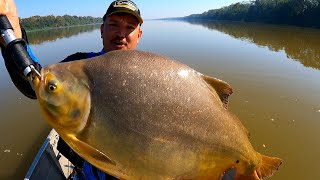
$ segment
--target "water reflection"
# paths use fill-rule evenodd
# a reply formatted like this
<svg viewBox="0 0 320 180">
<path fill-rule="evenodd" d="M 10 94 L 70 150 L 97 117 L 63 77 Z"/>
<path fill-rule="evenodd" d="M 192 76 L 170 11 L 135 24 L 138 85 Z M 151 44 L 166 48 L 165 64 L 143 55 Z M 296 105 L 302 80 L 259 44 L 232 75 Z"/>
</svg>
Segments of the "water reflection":
<svg viewBox="0 0 320 180">
<path fill-rule="evenodd" d="M 90 25 L 71 27 L 61 28 L 45 30 L 37 31 L 27 32 L 28 36 L 28 40 L 31 45 L 37 45 L 46 42 L 52 42 L 58 40 L 58 39 L 67 38 L 78 35 L 85 32 L 91 32 L 95 30 L 100 27 L 100 24 L 96 24 L 94 25 Z"/>
<path fill-rule="evenodd" d="M 235 38 L 254 43 L 259 46 L 263 46 L 267 47 L 272 51 L 284 51 L 290 59 L 298 61 L 306 67 L 314 68 L 320 70 L 320 32 L 318 29 L 304 28 L 288 26 L 270 25 L 266 24 L 252 23 L 237 22 L 215 21 L 206 22 L 202 21 L 186 21 L 190 23 L 203 26 L 211 30 L 217 30 L 221 32 L 225 33 Z"/>
</svg>

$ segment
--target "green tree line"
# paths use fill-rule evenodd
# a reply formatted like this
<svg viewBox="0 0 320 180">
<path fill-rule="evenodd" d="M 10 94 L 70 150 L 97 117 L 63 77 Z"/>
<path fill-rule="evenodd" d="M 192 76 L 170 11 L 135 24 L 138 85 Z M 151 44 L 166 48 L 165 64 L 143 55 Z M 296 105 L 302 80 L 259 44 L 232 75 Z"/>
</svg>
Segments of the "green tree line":
<svg viewBox="0 0 320 180">
<path fill-rule="evenodd" d="M 57 16 L 50 15 L 48 16 L 34 16 L 27 18 L 20 19 L 22 27 L 26 29 L 27 31 L 41 29 L 46 29 L 63 27 L 72 26 L 82 25 L 89 24 L 93 24 L 102 23 L 102 18 L 97 18 L 89 16 L 69 16 L 71 15 Z"/>
<path fill-rule="evenodd" d="M 215 9 L 207 11 L 201 14 L 192 14 L 183 18 L 190 19 L 220 20 L 242 21 L 253 22 L 260 22 L 276 24 L 284 24 L 300 26 L 309 27 L 313 27 L 320 28 L 320 0 L 252 0 L 252 1 L 236 3 L 219 9 Z"/>
<path fill-rule="evenodd" d="M 315 69 L 320 70 L 320 38 L 315 38 L 320 36 L 320 31 L 316 29 L 295 28 L 286 26 L 279 26 L 270 24 L 250 23 L 245 22 L 213 21 L 207 21 L 189 20 L 188 23 L 196 25 L 200 25 L 209 29 L 210 30 L 219 31 L 229 35 L 234 38 L 253 43 L 261 47 L 267 47 L 271 51 L 277 51 L 275 52 L 283 51 L 285 52 L 289 60 L 298 61 L 306 67 L 314 68 Z"/>
<path fill-rule="evenodd" d="M 71 26 L 57 29 L 57 28 L 41 30 L 42 31 L 32 31 L 28 32 L 27 37 L 28 35 L 28 40 L 29 44 L 34 45 L 41 44 L 45 42 L 52 42 L 62 38 L 67 38 L 78 35 L 82 33 L 95 31 L 96 30 L 100 28 L 100 24 L 95 24 L 91 25 L 87 25 L 81 26 L 74 27 L 76 26 Z"/>
</svg>

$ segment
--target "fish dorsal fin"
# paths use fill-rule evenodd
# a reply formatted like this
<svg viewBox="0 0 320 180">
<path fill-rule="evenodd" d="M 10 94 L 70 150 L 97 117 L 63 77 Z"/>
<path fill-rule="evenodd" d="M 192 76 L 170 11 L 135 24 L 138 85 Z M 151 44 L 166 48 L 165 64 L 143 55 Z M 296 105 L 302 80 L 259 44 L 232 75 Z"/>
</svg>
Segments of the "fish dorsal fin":
<svg viewBox="0 0 320 180">
<path fill-rule="evenodd" d="M 68 143 L 81 157 L 81 154 L 90 154 L 90 157 L 99 164 L 108 163 L 113 165 L 117 165 L 116 164 L 113 160 L 103 153 L 95 148 L 84 142 L 80 140 L 76 137 L 72 135 L 67 135 L 67 139 L 64 139 L 64 136 L 63 138 L 66 142 L 70 142 Z M 88 161 L 87 158 L 86 160 Z M 92 163 L 91 161 L 90 163 Z"/>
<path fill-rule="evenodd" d="M 233 92 L 232 87 L 227 83 L 219 79 L 204 75 L 201 75 L 204 80 L 213 88 L 215 89 L 221 100 L 222 101 L 225 108 L 226 110 L 228 107 L 228 98 Z"/>
</svg>

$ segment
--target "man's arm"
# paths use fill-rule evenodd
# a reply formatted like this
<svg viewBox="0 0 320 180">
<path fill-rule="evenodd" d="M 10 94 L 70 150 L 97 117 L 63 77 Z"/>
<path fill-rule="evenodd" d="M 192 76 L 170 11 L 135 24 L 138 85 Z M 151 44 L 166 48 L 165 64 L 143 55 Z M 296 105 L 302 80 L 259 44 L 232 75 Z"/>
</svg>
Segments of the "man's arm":
<svg viewBox="0 0 320 180">
<path fill-rule="evenodd" d="M 6 15 L 9 21 L 13 28 L 14 32 L 16 38 L 22 38 L 22 34 L 20 26 L 19 18 L 16 6 L 14 2 L 14 0 L 0 0 L 0 15 Z M 2 38 L 0 38 L 0 42 L 3 44 L 4 42 Z"/>
<path fill-rule="evenodd" d="M 23 74 L 10 55 L 9 55 L 4 52 L 5 42 L 4 44 L 4 40 L 1 36 L 0 39 L 1 50 L 5 63 L 5 65 L 12 80 L 16 87 L 25 95 L 30 98 L 35 99 L 36 97 L 35 93 L 30 85 L 28 80 Z M 24 38 L 27 42 L 27 37 L 25 32 L 20 26 L 18 15 L 18 14 L 14 0 L 0 0 L 0 15 L 6 15 L 13 29 L 15 37 L 18 38 Z M 41 65 L 37 62 L 33 62 L 35 67 L 38 71 L 41 69 Z M 33 57 L 32 53 L 33 52 L 29 51 L 30 56 Z M 25 47 L 27 51 L 29 48 Z"/>
<path fill-rule="evenodd" d="M 4 59 L 5 63 L 5 65 L 13 83 L 14 83 L 17 89 L 26 96 L 32 99 L 36 99 L 36 95 L 30 84 L 28 80 L 23 74 L 23 73 L 16 64 L 12 57 L 8 55 L 4 52 L 4 49 L 0 49 L 2 50 L 2 55 Z M 27 47 L 28 45 L 25 47 L 33 61 L 34 61 L 34 67 L 39 71 L 41 70 L 41 66 L 35 58 L 32 53 L 30 49 L 30 48 Z M 24 37 L 23 37 L 27 42 L 27 38 L 26 33 L 23 33 Z M 22 31 L 23 32 L 24 32 L 23 28 Z"/>
</svg>

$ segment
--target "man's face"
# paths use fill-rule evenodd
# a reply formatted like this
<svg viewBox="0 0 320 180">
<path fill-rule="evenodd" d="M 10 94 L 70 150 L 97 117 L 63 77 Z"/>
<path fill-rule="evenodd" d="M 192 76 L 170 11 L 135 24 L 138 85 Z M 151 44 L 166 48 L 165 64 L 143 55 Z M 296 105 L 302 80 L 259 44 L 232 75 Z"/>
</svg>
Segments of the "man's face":
<svg viewBox="0 0 320 180">
<path fill-rule="evenodd" d="M 103 39 L 103 43 L 105 51 L 108 52 L 114 50 L 118 50 L 135 49 L 139 41 L 142 34 L 138 20 L 132 15 L 131 14 L 123 13 L 117 13 L 111 15 L 107 17 L 101 27 L 101 35 Z"/>
</svg>

